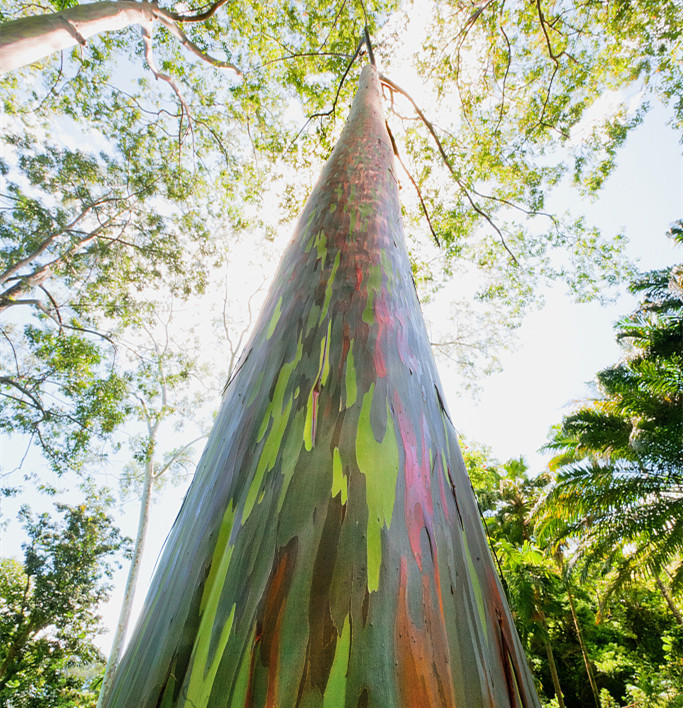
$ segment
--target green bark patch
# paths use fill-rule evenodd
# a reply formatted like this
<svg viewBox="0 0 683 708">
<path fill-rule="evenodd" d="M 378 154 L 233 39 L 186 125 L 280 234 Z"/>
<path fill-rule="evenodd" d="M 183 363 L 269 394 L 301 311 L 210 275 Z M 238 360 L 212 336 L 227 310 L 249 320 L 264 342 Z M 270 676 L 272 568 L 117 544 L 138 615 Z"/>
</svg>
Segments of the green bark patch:
<svg viewBox="0 0 683 708">
<path fill-rule="evenodd" d="M 334 659 L 324 695 L 323 704 L 323 708 L 337 708 L 345 705 L 346 683 L 346 677 L 349 660 L 350 641 L 351 637 L 350 624 L 347 616 L 344 620 L 342 631 L 340 637 L 337 641 Z"/>
<path fill-rule="evenodd" d="M 367 545 L 368 577 L 368 590 L 373 591 L 378 590 L 381 559 L 381 528 L 390 528 L 396 493 L 396 485 L 399 468 L 399 458 L 398 445 L 388 404 L 386 430 L 382 440 L 376 441 L 371 422 L 371 411 L 374 388 L 374 383 L 364 397 L 359 418 L 356 440 L 356 458 L 359 470 L 366 476 L 366 497 L 368 512 Z"/>
<path fill-rule="evenodd" d="M 338 447 L 335 447 L 333 451 L 333 469 L 332 492 L 332 496 L 335 497 L 341 493 L 341 501 L 342 505 L 346 504 L 348 493 L 348 483 L 343 471 L 343 467 L 340 452 Z"/>
</svg>

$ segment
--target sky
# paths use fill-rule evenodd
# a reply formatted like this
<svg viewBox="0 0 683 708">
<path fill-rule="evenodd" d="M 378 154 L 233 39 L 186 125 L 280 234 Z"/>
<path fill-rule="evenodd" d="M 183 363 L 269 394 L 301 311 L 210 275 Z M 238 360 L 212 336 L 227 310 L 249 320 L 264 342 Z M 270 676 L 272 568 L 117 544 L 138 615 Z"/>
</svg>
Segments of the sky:
<svg viewBox="0 0 683 708">
<path fill-rule="evenodd" d="M 517 348 L 502 355 L 502 371 L 484 381 L 478 397 L 462 390 L 459 377 L 447 360 L 438 360 L 446 401 L 456 428 L 467 440 L 488 446 L 500 461 L 523 455 L 530 464 L 532 473 L 541 471 L 547 458 L 537 451 L 546 441 L 550 426 L 559 422 L 572 404 L 590 395 L 589 383 L 598 370 L 616 362 L 621 354 L 613 336 L 612 324 L 635 307 L 636 300 L 626 295 L 612 305 L 574 304 L 559 287 L 546 292 L 547 305 L 543 310 L 530 314 L 516 335 Z M 628 139 L 618 156 L 617 167 L 595 202 L 581 201 L 574 193 L 561 208 L 583 213 L 607 234 L 623 231 L 630 239 L 629 254 L 638 259 L 643 269 L 665 266 L 683 260 L 683 254 L 677 253 L 664 235 L 673 220 L 683 217 L 683 154 L 675 132 L 666 125 L 666 110 L 656 106 Z M 162 503 L 153 507 L 148 541 L 134 611 L 139 611 L 159 553 L 181 503 L 184 489 L 167 490 Z M 125 576 L 123 571 L 116 577 L 117 587 L 102 614 L 109 627 L 115 624 Z M 138 509 L 132 501 L 123 507 L 122 523 L 124 533 L 134 537 Z M 1 555 L 20 555 L 18 538 L 4 530 L 0 544 Z M 112 632 L 99 638 L 98 643 L 106 653 Z M 7 450 L 0 450 L 0 458 L 7 455 Z"/>
<path fill-rule="evenodd" d="M 516 336 L 518 348 L 504 356 L 502 372 L 487 379 L 478 401 L 458 391 L 457 379 L 446 363 L 439 362 L 447 400 L 456 427 L 467 437 L 489 446 L 500 461 L 524 455 L 533 471 L 540 471 L 547 457 L 538 453 L 552 424 L 559 423 L 572 404 L 590 395 L 589 383 L 598 371 L 618 361 L 622 353 L 614 338 L 612 325 L 635 308 L 637 300 L 628 293 L 606 307 L 595 303 L 575 304 L 557 287 L 546 294 L 547 305 L 543 310 L 529 315 Z M 628 139 L 618 158 L 617 167 L 594 203 L 582 203 L 574 194 L 571 211 L 585 212 L 590 221 L 600 227 L 606 234 L 622 232 L 629 238 L 628 252 L 644 270 L 666 266 L 683 261 L 683 255 L 665 235 L 672 222 L 683 217 L 683 152 L 675 131 L 666 124 L 667 112 L 658 105 Z"/>
</svg>

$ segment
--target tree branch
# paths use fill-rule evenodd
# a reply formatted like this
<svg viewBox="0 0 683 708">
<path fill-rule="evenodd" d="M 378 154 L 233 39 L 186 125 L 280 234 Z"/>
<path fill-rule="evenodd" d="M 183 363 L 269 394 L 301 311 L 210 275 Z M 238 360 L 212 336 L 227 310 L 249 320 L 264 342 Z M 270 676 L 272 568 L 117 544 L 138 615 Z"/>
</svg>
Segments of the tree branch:
<svg viewBox="0 0 683 708">
<path fill-rule="evenodd" d="M 365 43 L 365 37 L 362 37 L 343 74 L 339 84 L 337 90 L 332 107 L 329 111 L 316 113 L 309 117 L 292 141 L 285 152 L 288 152 L 293 146 L 298 138 L 312 120 L 317 117 L 326 117 L 334 113 L 339 96 L 344 82 L 352 66 L 359 54 L 362 47 Z"/>
<path fill-rule="evenodd" d="M 176 95 L 181 105 L 182 109 L 180 117 L 179 132 L 179 146 L 182 145 L 182 117 L 185 113 L 188 118 L 188 129 L 193 132 L 191 114 L 183 96 L 179 88 L 172 77 L 168 74 L 160 71 L 157 66 L 153 54 L 152 41 L 152 37 L 147 27 L 143 25 L 141 28 L 141 32 L 143 39 L 145 58 L 150 69 L 157 80 L 161 80 L 169 84 Z"/>
<path fill-rule="evenodd" d="M 10 279 L 22 268 L 34 261 L 47 250 L 52 243 L 60 236 L 73 230 L 78 223 L 91 211 L 97 206 L 112 201 L 119 201 L 115 198 L 106 197 L 98 200 L 88 205 L 68 224 L 59 230 L 49 234 L 43 242 L 28 256 L 6 269 L 0 276 L 0 283 L 3 283 Z"/>
<path fill-rule="evenodd" d="M 473 199 L 469 191 L 457 174 L 450 161 L 432 123 L 429 121 L 410 95 L 388 78 L 380 74 L 380 81 L 390 88 L 405 96 L 413 106 L 419 117 L 428 129 L 436 144 L 439 152 L 446 166 L 468 201 L 473 210 L 483 218 L 484 218 L 497 234 L 504 248 L 510 256 L 515 265 L 519 266 L 519 262 L 508 246 L 501 230 L 492 219 Z"/>
<path fill-rule="evenodd" d="M 217 11 L 221 7 L 226 4 L 229 0 L 220 0 L 210 5 L 205 11 L 192 15 L 184 15 L 168 10 L 163 11 L 169 18 L 176 22 L 184 23 L 199 23 L 211 18 Z"/>
<path fill-rule="evenodd" d="M 213 65 L 219 68 L 225 68 L 233 70 L 239 77 L 243 76 L 241 71 L 231 62 L 219 60 L 206 53 L 201 49 L 191 40 L 187 36 L 177 24 L 165 16 L 165 12 L 159 10 L 155 15 L 166 29 L 184 46 L 193 54 L 204 61 Z"/>
<path fill-rule="evenodd" d="M 36 410 L 40 411 L 44 419 L 46 411 L 43 405 L 39 398 L 38 398 L 22 385 L 10 377 L 0 376 L 0 382 L 15 388 L 31 400 L 33 406 Z M 1 394 L 21 403 L 29 403 L 23 399 L 18 399 L 15 397 L 8 394 Z"/>
<path fill-rule="evenodd" d="M 419 187 L 404 163 L 401 158 L 393 135 L 387 122 L 385 122 L 395 156 L 403 168 L 414 187 L 419 199 L 424 214 L 428 223 L 431 232 L 437 246 L 440 248 L 441 244 L 433 226 Z"/>
</svg>

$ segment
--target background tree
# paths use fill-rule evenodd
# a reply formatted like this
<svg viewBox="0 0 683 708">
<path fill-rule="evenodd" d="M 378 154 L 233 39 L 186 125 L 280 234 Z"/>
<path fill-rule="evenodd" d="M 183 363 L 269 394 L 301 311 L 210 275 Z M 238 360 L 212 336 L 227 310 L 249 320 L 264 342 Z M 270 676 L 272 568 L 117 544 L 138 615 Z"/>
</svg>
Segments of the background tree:
<svg viewBox="0 0 683 708">
<path fill-rule="evenodd" d="M 616 324 L 617 338 L 624 348 L 624 357 L 620 363 L 601 372 L 597 376 L 599 396 L 563 419 L 548 447 L 558 452 L 552 463 L 556 474 L 546 502 L 548 532 L 553 533 L 554 519 L 561 518 L 561 534 L 577 538 L 579 554 L 616 558 L 620 571 L 617 582 L 637 572 L 650 572 L 656 579 L 673 569 L 673 589 L 680 590 L 683 574 L 681 559 L 683 540 L 683 294 L 680 265 L 644 274 L 632 284 L 632 292 L 644 295 L 644 299 L 634 313 Z M 678 242 L 683 241 L 680 221 L 670 232 Z M 674 614 L 681 614 L 669 598 Z"/>
<path fill-rule="evenodd" d="M 498 561 L 498 568 L 537 684 L 542 706 L 560 706 L 557 696 L 562 691 L 563 704 L 571 708 L 612 708 L 636 705 L 674 708 L 680 705 L 680 684 L 683 666 L 678 656 L 683 635 L 660 592 L 652 581 L 637 577 L 629 584 L 610 591 L 613 571 L 600 564 L 568 563 L 563 559 L 562 549 L 539 534 L 533 511 L 548 480 L 547 475 L 531 476 L 519 459 L 499 465 L 485 449 L 465 447 L 465 462 L 481 506 L 490 542 Z"/>
<path fill-rule="evenodd" d="M 21 512 L 29 541 L 24 544 L 24 563 L 4 557 L 0 562 L 0 702 L 7 706 L 27 706 L 94 705 L 97 693 L 95 682 L 102 668 L 103 657 L 91 640 L 100 627 L 97 607 L 110 591 L 109 582 L 115 564 L 114 557 L 128 546 L 102 508 L 90 502 L 87 507 L 58 505 L 59 520 L 44 514 L 35 519 L 25 507 Z"/>
<path fill-rule="evenodd" d="M 162 285 L 176 297 L 203 292 L 209 267 L 220 264 L 227 250 L 223 238 L 262 220 L 252 202 L 265 174 L 276 175 L 257 160 L 282 153 L 292 128 L 282 117 L 295 91 L 317 98 L 317 92 L 297 78 L 308 60 L 306 48 L 320 37 L 319 25 L 328 19 L 329 10 L 311 8 L 304 22 L 281 6 L 264 8 L 257 4 L 252 8 L 221 8 L 221 23 L 209 12 L 189 29 L 195 47 L 215 41 L 224 49 L 231 45 L 251 71 L 246 78 L 207 63 L 208 75 L 157 34 L 145 39 L 166 80 L 149 83 L 155 75 L 119 71 L 136 57 L 138 41 L 128 32 L 97 38 L 84 50 L 50 59 L 39 68 L 38 81 L 22 81 L 20 70 L 3 79 L 5 141 L 12 149 L 2 167 L 7 178 L 2 225 L 2 310 L 6 369 L 1 373 L 5 428 L 39 443 L 57 470 L 80 464 L 101 434 L 107 436 L 121 421 L 123 388 L 116 366 L 116 355 L 107 338 L 145 318 L 149 294 Z M 327 36 L 334 45 L 350 31 L 344 7 Z M 286 65 L 290 51 L 277 39 L 282 31 L 298 46 L 296 71 Z M 321 60 L 339 67 L 347 55 L 321 48 Z M 4 16 L 24 13 L 25 7 L 9 1 L 2 10 Z M 29 13 L 55 9 L 48 3 L 30 8 Z M 58 365 L 45 354 L 61 348 Z M 243 36 L 252 23 L 260 31 Z M 292 80 L 293 88 L 286 87 L 283 72 Z"/>
<path fill-rule="evenodd" d="M 158 323 L 157 332 L 146 327 L 147 341 L 134 347 L 129 343 L 129 356 L 138 361 L 130 377 L 128 389 L 131 413 L 142 425 L 142 431 L 130 439 L 128 449 L 130 456 L 121 479 L 122 496 L 139 498 L 139 515 L 123 597 L 97 704 L 103 704 L 108 695 L 112 679 L 120 658 L 128 629 L 147 537 L 153 496 L 158 494 L 166 483 L 181 483 L 191 477 L 191 469 L 196 462 L 193 458 L 194 446 L 207 436 L 198 429 L 189 437 L 192 419 L 199 418 L 203 402 L 201 393 L 195 386 L 193 394 L 187 389 L 192 377 L 200 375 L 198 365 L 191 357 L 187 340 L 180 352 L 170 336 L 173 315 L 172 311 L 163 318 L 156 312 Z M 174 427 L 186 433 L 180 439 L 172 432 Z M 165 443 L 171 433 L 172 444 Z"/>
</svg>

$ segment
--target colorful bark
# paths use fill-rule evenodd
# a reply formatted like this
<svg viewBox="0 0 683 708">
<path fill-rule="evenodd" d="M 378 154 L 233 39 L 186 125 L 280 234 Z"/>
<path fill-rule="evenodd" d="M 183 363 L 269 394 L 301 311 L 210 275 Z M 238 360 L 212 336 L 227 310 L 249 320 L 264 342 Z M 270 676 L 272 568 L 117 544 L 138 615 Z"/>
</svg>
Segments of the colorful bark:
<svg viewBox="0 0 683 708">
<path fill-rule="evenodd" d="M 378 78 L 373 67 L 365 67 L 346 128 L 306 206 L 239 369 L 228 388 L 215 427 L 168 542 L 141 619 L 118 674 L 109 706 L 398 706 L 456 706 L 464 708 L 540 705 L 496 575 L 452 424 L 446 412 L 405 249 L 391 145 L 384 124 Z"/>
</svg>

